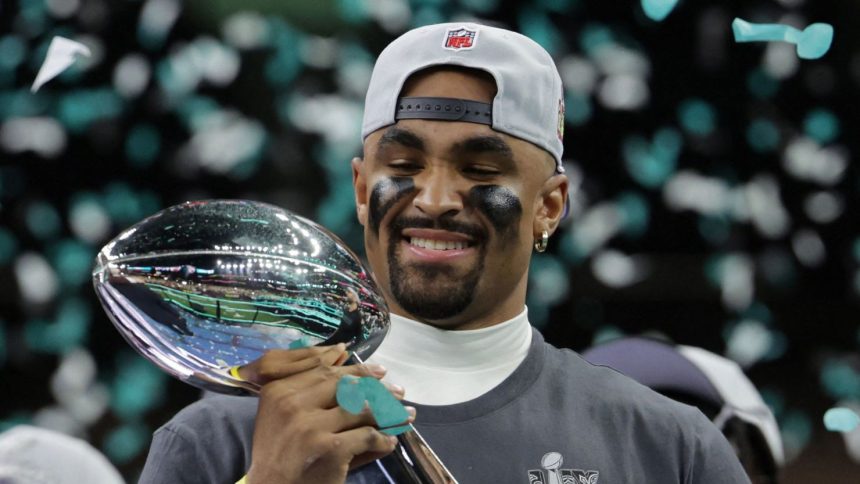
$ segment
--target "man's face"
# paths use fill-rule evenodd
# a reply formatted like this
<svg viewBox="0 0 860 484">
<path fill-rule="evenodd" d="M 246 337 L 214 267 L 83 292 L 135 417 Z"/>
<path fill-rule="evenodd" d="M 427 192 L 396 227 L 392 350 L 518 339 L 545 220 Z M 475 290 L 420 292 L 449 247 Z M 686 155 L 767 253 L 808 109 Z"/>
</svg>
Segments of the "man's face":
<svg viewBox="0 0 860 484">
<path fill-rule="evenodd" d="M 554 163 L 548 153 L 527 142 L 492 130 L 489 126 L 474 123 L 407 119 L 372 133 L 365 142 L 365 159 L 352 161 L 359 219 L 364 226 L 367 256 L 392 311 L 440 327 L 455 329 L 474 329 L 511 319 L 521 311 L 525 300 L 528 265 L 534 239 L 543 229 L 553 232 L 560 218 L 567 190 L 566 177 L 554 174 Z M 401 96 L 428 96 L 458 98 L 491 103 L 496 91 L 492 79 L 469 70 L 433 70 L 416 75 L 405 85 Z"/>
</svg>

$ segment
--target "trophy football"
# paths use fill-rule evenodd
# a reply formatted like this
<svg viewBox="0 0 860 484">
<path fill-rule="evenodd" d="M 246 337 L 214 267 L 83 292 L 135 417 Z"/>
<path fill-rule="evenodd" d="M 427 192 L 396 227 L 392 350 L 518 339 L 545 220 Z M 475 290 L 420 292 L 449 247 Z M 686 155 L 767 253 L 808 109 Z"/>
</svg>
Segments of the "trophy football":
<svg viewBox="0 0 860 484">
<path fill-rule="evenodd" d="M 373 281 L 355 254 L 336 236 L 314 222 L 274 206 L 256 202 L 233 200 L 215 200 L 184 203 L 164 210 L 123 231 L 99 252 L 93 272 L 93 283 L 102 306 L 121 334 L 139 353 L 176 378 L 204 390 L 237 395 L 257 394 L 259 387 L 236 376 L 230 369 L 253 361 L 271 349 L 288 349 L 345 342 L 354 362 L 362 362 L 377 348 L 389 329 L 388 310 Z M 389 482 L 423 484 L 457 483 L 454 478 L 414 428 L 398 436 L 399 445 L 391 455 L 377 462 Z"/>
</svg>

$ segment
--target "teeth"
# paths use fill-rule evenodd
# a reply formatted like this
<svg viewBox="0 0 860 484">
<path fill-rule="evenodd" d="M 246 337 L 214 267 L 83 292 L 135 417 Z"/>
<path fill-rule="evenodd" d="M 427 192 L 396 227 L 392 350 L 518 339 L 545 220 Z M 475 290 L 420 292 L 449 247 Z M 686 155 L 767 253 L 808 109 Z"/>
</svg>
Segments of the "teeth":
<svg viewBox="0 0 860 484">
<path fill-rule="evenodd" d="M 458 241 L 445 241 L 412 237 L 409 243 L 417 247 L 438 250 L 448 250 L 463 249 L 468 246 L 466 242 Z"/>
</svg>

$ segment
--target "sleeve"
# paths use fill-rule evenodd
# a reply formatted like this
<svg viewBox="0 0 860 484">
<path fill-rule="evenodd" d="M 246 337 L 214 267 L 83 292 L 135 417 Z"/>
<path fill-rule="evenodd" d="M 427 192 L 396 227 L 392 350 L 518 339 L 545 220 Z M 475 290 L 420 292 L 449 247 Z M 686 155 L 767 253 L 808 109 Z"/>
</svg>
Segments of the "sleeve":
<svg viewBox="0 0 860 484">
<path fill-rule="evenodd" d="M 701 413 L 697 412 L 697 429 L 688 469 L 684 482 L 688 484 L 750 484 L 750 481 L 738 457 L 729 443 L 718 429 Z"/>
<path fill-rule="evenodd" d="M 230 412 L 235 406 L 225 407 L 213 398 L 200 401 L 183 410 L 154 433 L 148 456 L 139 480 L 139 484 L 234 484 L 243 477 L 250 459 L 250 442 L 252 437 L 253 421 L 251 410 Z M 232 416 L 250 413 L 238 423 Z"/>
</svg>

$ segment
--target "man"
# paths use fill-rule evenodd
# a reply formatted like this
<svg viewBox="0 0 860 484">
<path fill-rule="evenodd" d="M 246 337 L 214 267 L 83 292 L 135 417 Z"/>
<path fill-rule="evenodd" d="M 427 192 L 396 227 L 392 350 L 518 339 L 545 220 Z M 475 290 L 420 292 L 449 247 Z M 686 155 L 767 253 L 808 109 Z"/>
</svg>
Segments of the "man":
<svg viewBox="0 0 860 484">
<path fill-rule="evenodd" d="M 542 251 L 564 215 L 568 184 L 562 166 L 563 93 L 560 78 L 549 54 L 530 39 L 510 31 L 473 24 L 441 24 L 412 30 L 390 44 L 378 58 L 367 94 L 363 127 L 364 158 L 352 160 L 357 216 L 364 227 L 367 256 L 377 282 L 391 309 L 392 329 L 367 366 L 337 366 L 343 359 L 342 347 L 275 352 L 239 371 L 242 376 L 263 385 L 260 399 L 226 397 L 206 399 L 186 409 L 156 433 L 141 482 L 232 482 L 241 478 L 249 484 L 307 482 L 371 482 L 380 477 L 372 461 L 394 449 L 394 442 L 376 430 L 371 415 L 353 416 L 338 408 L 334 396 L 337 381 L 345 374 L 384 377 L 395 395 L 404 396 L 397 383 L 408 389 L 408 401 L 417 408 L 416 426 L 459 482 L 589 483 L 725 483 L 748 482 L 728 443 L 700 412 L 665 398 L 609 369 L 590 366 L 572 351 L 553 348 L 528 323 L 525 301 L 528 266 L 532 250 Z"/>
</svg>

